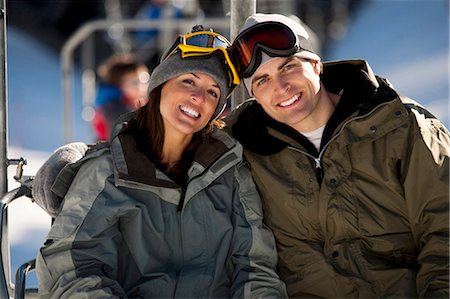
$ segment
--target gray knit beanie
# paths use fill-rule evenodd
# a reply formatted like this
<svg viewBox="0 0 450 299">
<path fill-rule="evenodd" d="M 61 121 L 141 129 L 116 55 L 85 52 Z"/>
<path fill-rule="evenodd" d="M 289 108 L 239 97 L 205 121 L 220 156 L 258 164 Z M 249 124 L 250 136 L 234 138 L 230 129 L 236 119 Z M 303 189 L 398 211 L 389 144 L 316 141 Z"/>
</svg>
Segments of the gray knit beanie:
<svg viewBox="0 0 450 299">
<path fill-rule="evenodd" d="M 212 120 L 218 117 L 224 109 L 226 105 L 226 101 L 229 91 L 229 77 L 221 58 L 219 53 L 214 53 L 211 55 L 182 58 L 179 51 L 160 63 L 153 71 L 150 78 L 148 92 L 149 96 L 154 89 L 172 78 L 182 74 L 196 72 L 205 73 L 211 76 L 216 81 L 219 86 L 221 93 L 218 105 L 213 115 Z"/>
</svg>

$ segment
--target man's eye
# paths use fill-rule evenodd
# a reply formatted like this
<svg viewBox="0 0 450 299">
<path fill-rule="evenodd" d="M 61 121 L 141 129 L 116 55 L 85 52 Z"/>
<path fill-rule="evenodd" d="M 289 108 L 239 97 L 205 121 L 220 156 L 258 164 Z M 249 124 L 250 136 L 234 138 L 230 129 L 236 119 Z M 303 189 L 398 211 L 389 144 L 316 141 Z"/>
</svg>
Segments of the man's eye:
<svg viewBox="0 0 450 299">
<path fill-rule="evenodd" d="M 296 66 L 293 64 L 287 64 L 284 68 L 284 70 L 289 70 L 293 68 L 294 67 Z"/>
<path fill-rule="evenodd" d="M 259 80 L 258 79 L 257 84 L 259 86 L 265 84 L 267 81 L 267 79 L 265 78 L 263 78 Z"/>
<path fill-rule="evenodd" d="M 183 82 L 187 84 L 191 84 L 190 85 L 194 84 L 194 81 L 190 79 L 183 79 Z"/>
</svg>

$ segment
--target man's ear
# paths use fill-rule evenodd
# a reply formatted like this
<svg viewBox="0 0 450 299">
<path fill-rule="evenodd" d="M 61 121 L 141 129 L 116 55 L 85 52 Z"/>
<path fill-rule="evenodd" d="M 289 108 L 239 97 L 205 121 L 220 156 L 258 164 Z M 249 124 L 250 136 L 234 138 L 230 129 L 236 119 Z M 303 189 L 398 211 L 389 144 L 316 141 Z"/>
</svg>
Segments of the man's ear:
<svg viewBox="0 0 450 299">
<path fill-rule="evenodd" d="M 310 60 L 311 65 L 312 64 L 314 71 L 316 75 L 320 75 L 322 71 L 322 63 L 320 61 L 314 60 Z"/>
</svg>

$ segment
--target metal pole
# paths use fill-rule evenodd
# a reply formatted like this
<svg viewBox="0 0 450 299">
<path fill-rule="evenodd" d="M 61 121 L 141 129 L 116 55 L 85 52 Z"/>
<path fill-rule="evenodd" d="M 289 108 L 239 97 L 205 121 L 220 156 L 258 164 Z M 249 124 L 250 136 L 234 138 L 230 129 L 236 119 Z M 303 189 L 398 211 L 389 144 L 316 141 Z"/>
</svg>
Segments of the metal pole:
<svg viewBox="0 0 450 299">
<path fill-rule="evenodd" d="M 0 161 L 1 165 L 0 170 L 0 195 L 6 194 L 7 190 L 7 169 L 8 165 L 7 154 L 7 91 L 6 64 L 6 12 L 5 1 L 7 0 L 2 0 L 0 10 L 0 81 L 0 128 Z"/>
<path fill-rule="evenodd" d="M 6 194 L 8 186 L 7 179 L 7 169 L 8 165 L 7 152 L 7 97 L 6 62 L 6 0 L 1 0 L 0 3 L 0 81 L 0 135 L 0 195 L 2 199 Z M 0 276 L 0 298 L 9 298 L 10 280 L 10 260 L 7 227 L 7 219 L 6 210 L 4 210 L 5 205 L 2 200 L 0 204 L 0 224 L 2 228 L 0 229 L 1 239 Z"/>
<path fill-rule="evenodd" d="M 256 11 L 256 0 L 231 0 L 230 15 L 231 13 L 230 22 L 230 37 L 233 41 L 242 27 L 247 17 L 255 13 Z M 249 96 L 247 92 L 242 83 L 239 87 L 231 96 L 231 108 L 233 109 L 248 98 Z"/>
</svg>

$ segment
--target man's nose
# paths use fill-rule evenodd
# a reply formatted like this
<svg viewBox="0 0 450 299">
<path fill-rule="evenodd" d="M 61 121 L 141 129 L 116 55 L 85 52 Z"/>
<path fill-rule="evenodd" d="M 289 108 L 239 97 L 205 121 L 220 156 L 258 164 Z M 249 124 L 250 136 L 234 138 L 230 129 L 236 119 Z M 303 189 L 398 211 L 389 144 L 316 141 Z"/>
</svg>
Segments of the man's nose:
<svg viewBox="0 0 450 299">
<path fill-rule="evenodd" d="M 290 86 L 290 85 L 289 81 L 280 76 L 276 76 L 274 79 L 274 88 L 276 92 L 282 94 L 289 90 Z"/>
</svg>

